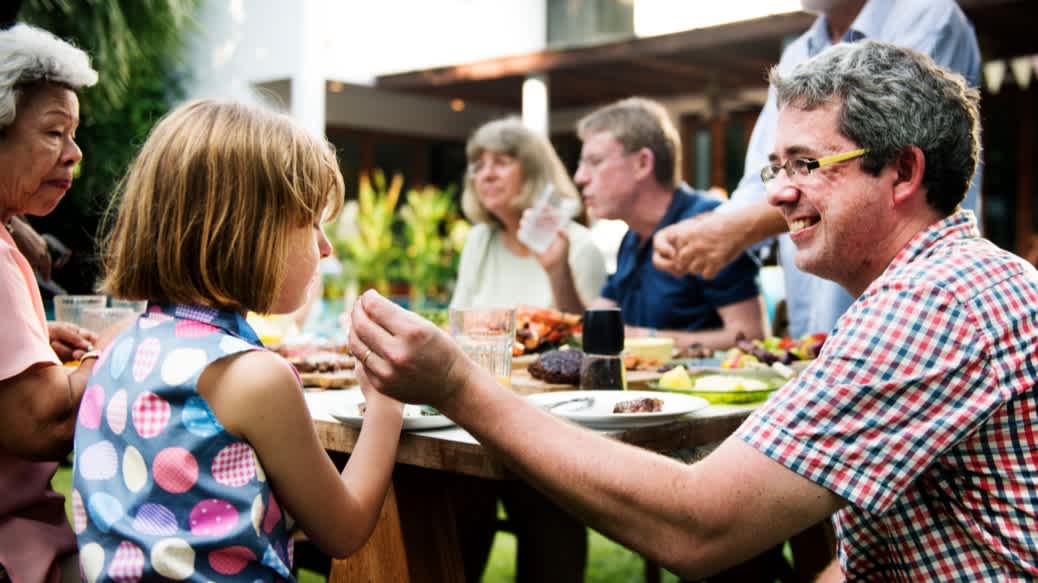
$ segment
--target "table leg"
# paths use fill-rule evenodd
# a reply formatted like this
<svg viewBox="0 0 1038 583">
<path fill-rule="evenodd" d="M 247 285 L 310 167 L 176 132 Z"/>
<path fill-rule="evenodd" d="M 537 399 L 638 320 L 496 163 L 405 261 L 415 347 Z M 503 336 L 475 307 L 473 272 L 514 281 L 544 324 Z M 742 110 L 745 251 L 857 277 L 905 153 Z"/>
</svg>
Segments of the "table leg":
<svg viewBox="0 0 1038 583">
<path fill-rule="evenodd" d="M 372 536 L 361 550 L 345 560 L 333 560 L 328 582 L 341 583 L 363 581 L 371 583 L 389 582 L 398 583 L 421 583 L 464 582 L 464 572 L 451 501 L 447 495 L 453 477 L 448 473 L 402 465 L 398 465 L 394 472 L 393 481 Z"/>
<path fill-rule="evenodd" d="M 395 487 L 391 484 L 374 530 L 367 543 L 356 553 L 342 560 L 332 559 L 328 579 L 329 583 L 347 583 L 361 581 L 374 583 L 383 581 L 388 582 L 410 583 L 407 568 L 407 557 L 402 535 Z"/>
</svg>

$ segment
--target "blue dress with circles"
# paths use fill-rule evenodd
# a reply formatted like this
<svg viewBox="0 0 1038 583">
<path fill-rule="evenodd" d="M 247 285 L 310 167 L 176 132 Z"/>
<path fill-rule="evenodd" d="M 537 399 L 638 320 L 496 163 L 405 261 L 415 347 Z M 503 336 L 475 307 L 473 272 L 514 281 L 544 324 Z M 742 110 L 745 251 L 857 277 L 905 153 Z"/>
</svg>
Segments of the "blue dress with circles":
<svg viewBox="0 0 1038 583">
<path fill-rule="evenodd" d="M 116 338 L 95 364 L 80 407 L 75 434 L 72 505 L 82 570 L 86 581 L 132 582 L 157 580 L 200 581 L 226 580 L 245 581 L 295 580 L 290 571 L 292 549 L 287 516 L 277 502 L 257 456 L 248 443 L 225 430 L 195 387 L 200 375 L 210 363 L 230 355 L 263 347 L 255 333 L 239 314 L 197 306 L 153 305 L 132 327 Z"/>
</svg>

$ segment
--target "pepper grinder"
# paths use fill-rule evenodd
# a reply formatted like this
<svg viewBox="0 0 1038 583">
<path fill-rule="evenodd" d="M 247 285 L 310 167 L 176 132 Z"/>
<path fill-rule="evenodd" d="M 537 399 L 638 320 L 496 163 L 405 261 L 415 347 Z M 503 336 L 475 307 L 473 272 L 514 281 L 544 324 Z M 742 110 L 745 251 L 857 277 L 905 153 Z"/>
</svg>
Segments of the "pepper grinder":
<svg viewBox="0 0 1038 583">
<path fill-rule="evenodd" d="M 580 376 L 580 390 L 626 390 L 627 386 L 624 366 L 621 354 L 624 344 L 624 325 L 620 308 L 607 308 L 605 309 L 589 309 L 584 312 L 583 325 L 583 344 L 584 356 L 581 363 Z"/>
</svg>

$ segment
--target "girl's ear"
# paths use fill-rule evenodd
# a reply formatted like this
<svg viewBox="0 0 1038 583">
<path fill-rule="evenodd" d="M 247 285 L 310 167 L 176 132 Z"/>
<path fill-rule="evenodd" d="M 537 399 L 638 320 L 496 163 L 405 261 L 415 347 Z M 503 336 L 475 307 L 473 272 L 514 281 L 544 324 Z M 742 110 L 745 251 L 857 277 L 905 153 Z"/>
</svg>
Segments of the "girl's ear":
<svg viewBox="0 0 1038 583">
<path fill-rule="evenodd" d="M 926 165 L 925 156 L 921 149 L 916 146 L 908 146 L 897 154 L 894 163 L 895 176 L 893 196 L 895 204 L 906 201 L 918 192 L 923 187 L 922 183 Z"/>
</svg>

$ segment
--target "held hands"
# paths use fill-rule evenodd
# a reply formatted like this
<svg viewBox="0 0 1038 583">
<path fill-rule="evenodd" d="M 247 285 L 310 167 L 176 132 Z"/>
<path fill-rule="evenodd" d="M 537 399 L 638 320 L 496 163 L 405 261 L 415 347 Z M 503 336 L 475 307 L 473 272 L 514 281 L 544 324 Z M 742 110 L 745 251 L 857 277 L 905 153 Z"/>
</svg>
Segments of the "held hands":
<svg viewBox="0 0 1038 583">
<path fill-rule="evenodd" d="M 698 215 L 662 229 L 654 237 L 653 264 L 658 268 L 680 277 L 690 273 L 708 279 L 715 277 L 724 267 L 733 261 L 745 250 L 740 233 L 734 232 L 729 222 L 730 217 L 722 213 L 711 212 Z"/>
<path fill-rule="evenodd" d="M 453 396 L 471 375 L 474 364 L 465 357 L 455 343 L 441 330 L 425 319 L 396 305 L 374 291 L 368 290 L 355 302 L 352 312 L 352 325 L 349 337 L 350 351 L 359 358 L 357 372 L 362 388 L 366 385 L 399 401 L 413 403 L 423 403 L 439 408 Z"/>
<path fill-rule="evenodd" d="M 78 360 L 83 354 L 92 349 L 99 339 L 96 333 L 66 322 L 47 322 L 51 347 L 62 361 Z"/>
</svg>

